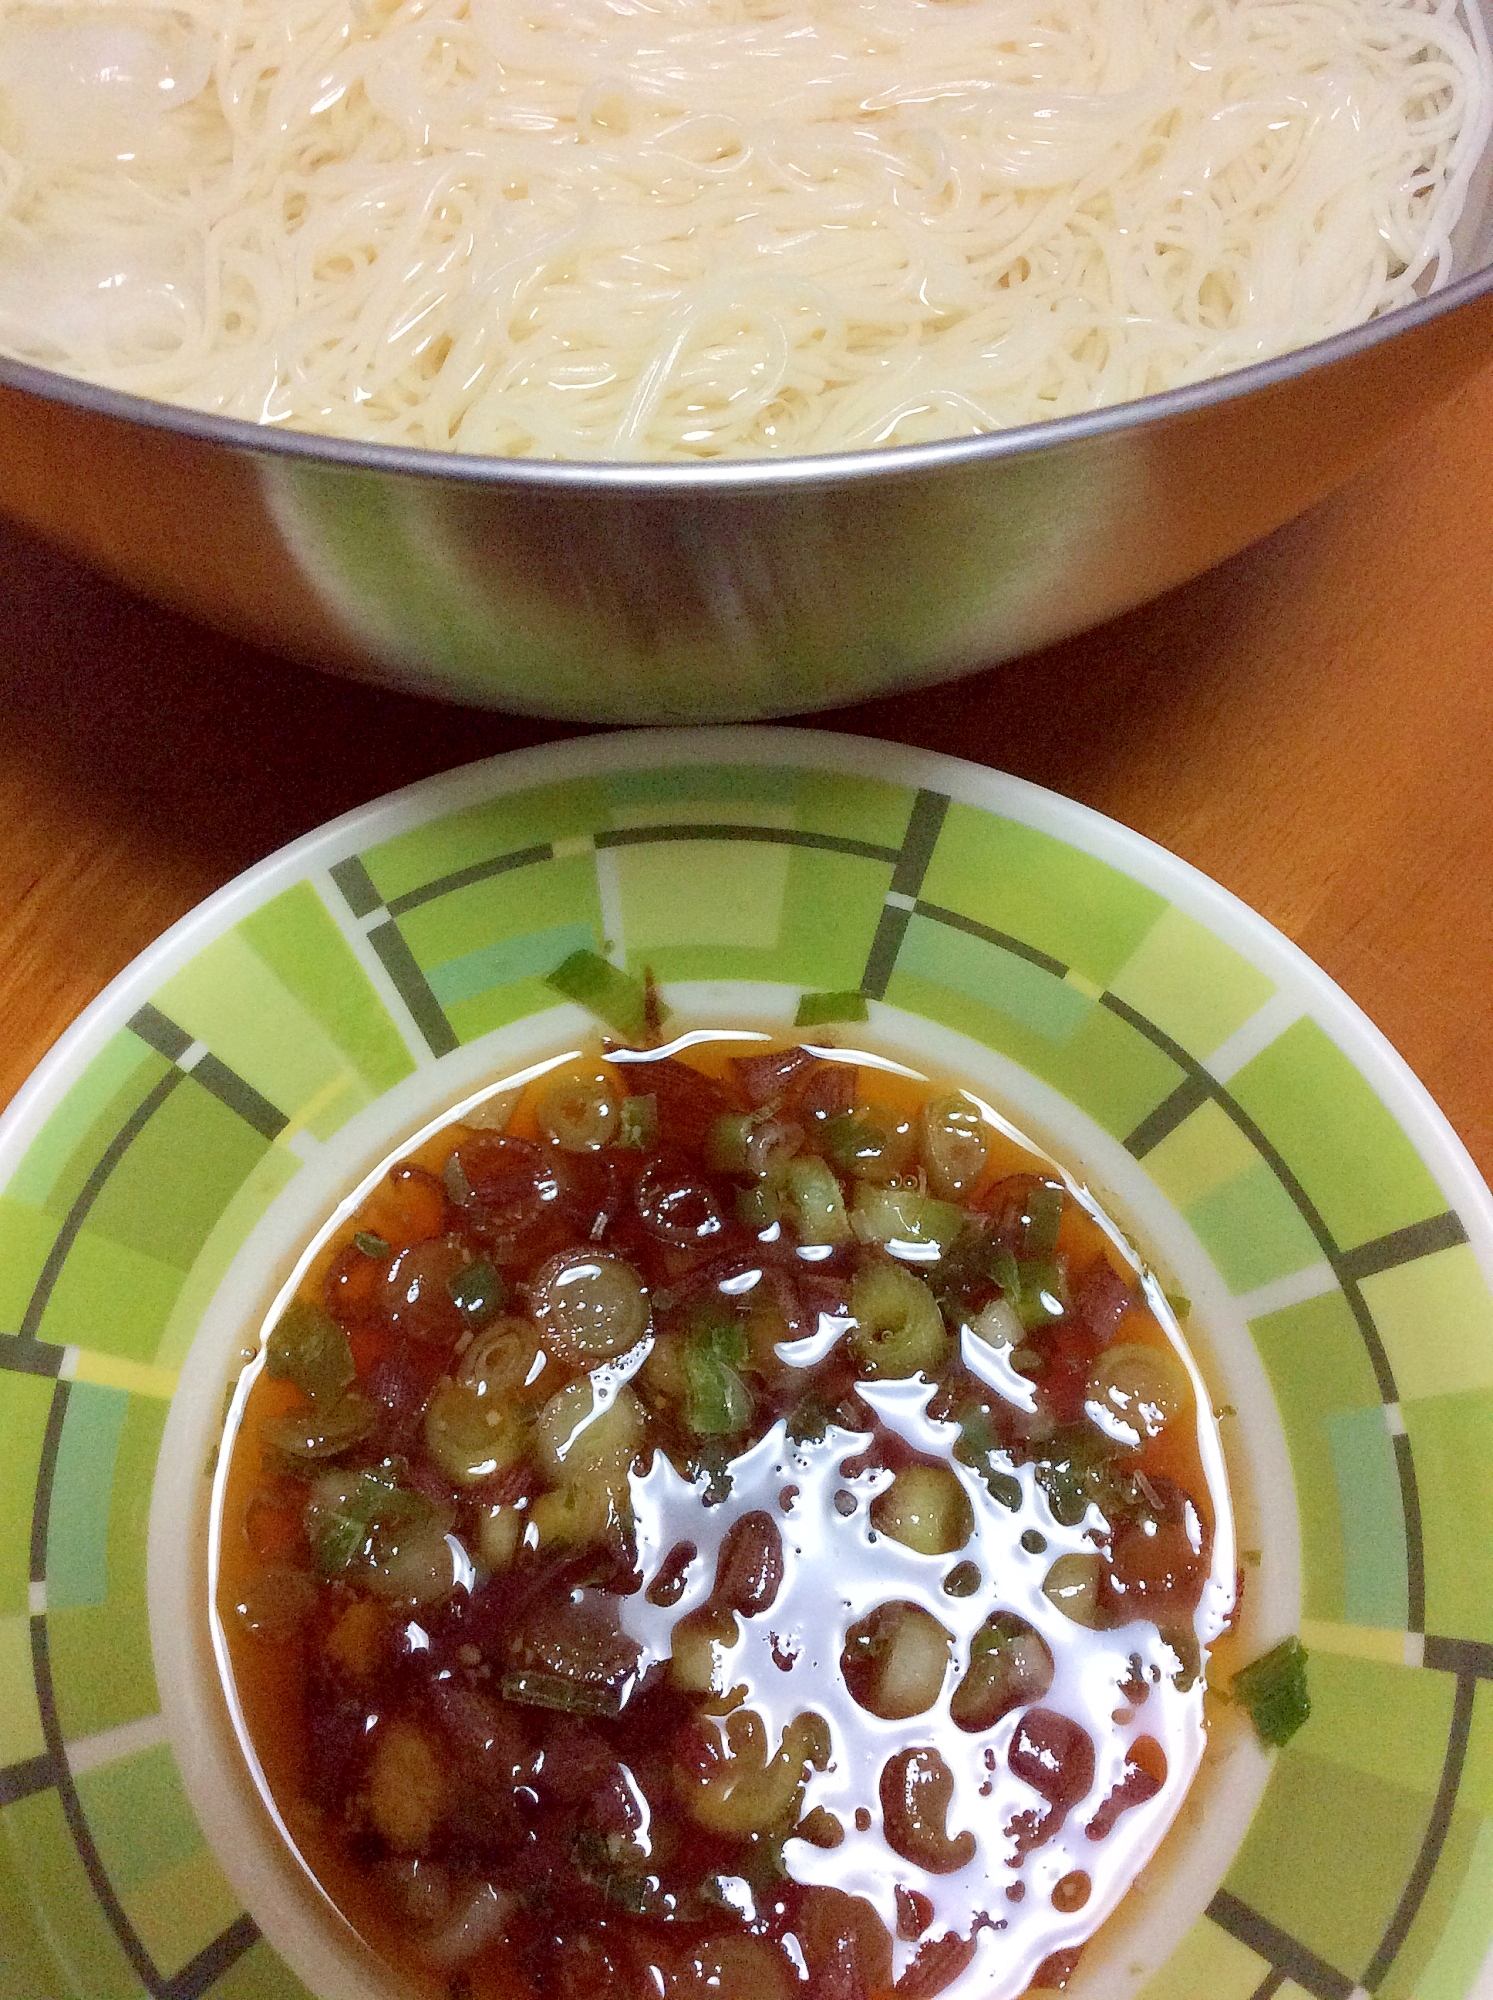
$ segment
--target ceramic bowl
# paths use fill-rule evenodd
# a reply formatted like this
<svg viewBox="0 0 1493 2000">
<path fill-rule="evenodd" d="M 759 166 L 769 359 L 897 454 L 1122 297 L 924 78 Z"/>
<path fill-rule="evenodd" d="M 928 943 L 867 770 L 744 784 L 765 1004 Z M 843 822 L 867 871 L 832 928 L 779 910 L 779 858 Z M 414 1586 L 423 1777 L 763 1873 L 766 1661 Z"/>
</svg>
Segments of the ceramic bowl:
<svg viewBox="0 0 1493 2000">
<path fill-rule="evenodd" d="M 1219 888 L 1139 837 L 1053 794 L 954 760 L 810 732 L 725 730 L 609 737 L 515 754 L 418 785 L 311 834 L 230 885 L 148 950 L 67 1033 L 0 1121 L 0 1985 L 18 2000 L 288 2000 L 377 1994 L 381 1982 L 340 1940 L 291 1868 L 238 1764 L 208 1646 L 205 1563 L 208 1469 L 227 1376 L 306 1238 L 366 1167 L 481 1082 L 583 1027 L 544 976 L 582 944 L 657 976 L 681 1020 L 788 1024 L 805 989 L 864 992 L 871 1038 L 937 1071 L 968 1077 L 1106 1197 L 1155 1264 L 1193 1300 L 1192 1336 L 1220 1409 L 1245 1561 L 1244 1637 L 1251 1650 L 1298 1631 L 1310 1653 L 1311 1721 L 1272 1756 L 1241 1734 L 1209 1760 L 1161 1854 L 1087 1953 L 1071 1994 L 1157 2000 L 1467 2000 L 1493 1989 L 1493 1202 L 1445 1121 L 1378 1032 L 1296 948 Z"/>
</svg>

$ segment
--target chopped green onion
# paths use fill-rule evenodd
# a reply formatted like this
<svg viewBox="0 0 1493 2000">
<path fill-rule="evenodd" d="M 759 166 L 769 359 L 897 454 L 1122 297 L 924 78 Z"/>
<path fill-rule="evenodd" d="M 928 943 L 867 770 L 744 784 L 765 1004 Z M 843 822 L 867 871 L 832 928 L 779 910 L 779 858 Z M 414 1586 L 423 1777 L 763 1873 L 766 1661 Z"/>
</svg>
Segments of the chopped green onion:
<svg viewBox="0 0 1493 2000">
<path fill-rule="evenodd" d="M 1041 1181 L 1033 1188 L 1027 1207 L 1027 1216 L 1023 1247 L 1026 1257 L 1036 1259 L 1051 1259 L 1056 1249 L 1063 1214 L 1065 1197 L 1063 1187 Z"/>
<path fill-rule="evenodd" d="M 961 1409 L 956 1418 L 960 1431 L 960 1440 L 953 1448 L 954 1457 L 980 1475 L 996 1503 L 1014 1511 L 1021 1507 L 1024 1498 L 1020 1482 L 1013 1473 L 997 1466 L 994 1461 L 1003 1450 L 996 1436 L 988 1414 L 980 1405 L 972 1403 Z"/>
<path fill-rule="evenodd" d="M 857 1185 L 851 1208 L 851 1227 L 860 1241 L 883 1244 L 895 1242 L 935 1246 L 941 1256 L 952 1246 L 964 1227 L 964 1216 L 957 1206 L 919 1192 L 914 1188 L 878 1186 L 864 1181 Z"/>
<path fill-rule="evenodd" d="M 333 1400 L 326 1400 L 263 1420 L 260 1429 L 261 1444 L 268 1453 L 294 1472 L 307 1463 L 335 1458 L 361 1441 L 375 1425 L 376 1411 L 354 1388 Z"/>
<path fill-rule="evenodd" d="M 657 1022 L 650 1016 L 662 1017 L 663 1010 L 655 995 L 652 1003 L 643 983 L 614 966 L 591 949 L 579 949 L 568 956 L 544 981 L 555 991 L 592 1012 L 625 1041 L 636 1042 L 648 1039 Z"/>
<path fill-rule="evenodd" d="M 931 1377 L 944 1360 L 951 1340 L 934 1294 L 904 1265 L 885 1258 L 863 1264 L 852 1281 L 848 1305 L 856 1323 L 849 1333 L 850 1346 L 859 1365 L 873 1375 L 901 1379 L 921 1372 Z"/>
<path fill-rule="evenodd" d="M 736 1371 L 746 1354 L 744 1331 L 733 1321 L 707 1323 L 687 1339 L 680 1352 L 685 1382 L 684 1415 L 688 1427 L 699 1437 L 735 1436 L 747 1427 L 753 1415 L 754 1399 Z"/>
<path fill-rule="evenodd" d="M 1093 1503 L 1114 1523 L 1113 1512 L 1124 1500 L 1126 1488 L 1115 1461 L 1116 1445 L 1089 1424 L 1064 1429 L 1044 1447 L 1044 1461 L 1038 1465 L 1037 1478 L 1045 1493 L 1054 1518 L 1065 1527 L 1077 1527 Z"/>
<path fill-rule="evenodd" d="M 649 1150 L 657 1143 L 658 1129 L 657 1097 L 651 1093 L 628 1096 L 621 1101 L 617 1145 L 635 1150 Z"/>
<path fill-rule="evenodd" d="M 1019 1297 L 1022 1289 L 1020 1268 L 1013 1254 L 1003 1247 L 995 1247 L 990 1255 L 988 1269 L 991 1280 L 1000 1287 L 1003 1294 L 1014 1303 Z"/>
<path fill-rule="evenodd" d="M 1025 1259 L 1017 1265 L 1019 1288 L 1013 1302 L 1022 1326 L 1029 1331 L 1037 1330 L 1062 1317 L 1066 1307 L 1066 1283 L 1060 1266 L 1049 1259 Z"/>
<path fill-rule="evenodd" d="M 796 1012 L 794 1025 L 800 1027 L 817 1025 L 822 1023 L 863 1022 L 869 1018 L 865 995 L 852 991 L 808 993 L 802 995 Z"/>
<path fill-rule="evenodd" d="M 306 1526 L 316 1567 L 328 1579 L 344 1571 L 368 1543 L 378 1522 L 429 1511 L 421 1497 L 400 1487 L 390 1467 L 381 1466 L 363 1471 L 341 1484 L 321 1480 L 313 1490 L 306 1509 Z"/>
<path fill-rule="evenodd" d="M 502 1697 L 522 1705 L 534 1706 L 569 1714 L 613 1718 L 620 1714 L 622 1705 L 620 1690 L 613 1687 L 582 1683 L 554 1673 L 527 1670 L 505 1674 L 501 1686 Z"/>
<path fill-rule="evenodd" d="M 750 1113 L 727 1112 L 713 1119 L 706 1136 L 705 1149 L 708 1164 L 717 1171 L 730 1174 L 744 1174 L 747 1170 L 747 1147 L 755 1121 Z"/>
<path fill-rule="evenodd" d="M 508 1286 L 487 1257 L 479 1257 L 451 1277 L 446 1285 L 449 1294 L 469 1327 L 480 1327 L 504 1308 L 508 1301 Z"/>
<path fill-rule="evenodd" d="M 1230 1688 L 1234 1700 L 1249 1708 L 1258 1736 L 1266 1745 L 1278 1747 L 1288 1742 L 1309 1718 L 1311 1710 L 1306 1671 L 1308 1655 L 1294 1634 L 1232 1676 Z"/>
<path fill-rule="evenodd" d="M 851 1232 L 839 1183 L 824 1161 L 812 1156 L 798 1156 L 789 1161 L 785 1169 L 785 1191 L 789 1218 L 804 1244 L 835 1244 L 845 1241 Z"/>
<path fill-rule="evenodd" d="M 382 1237 L 370 1231 L 360 1230 L 354 1234 L 353 1241 L 356 1248 L 365 1256 L 376 1261 L 385 1261 L 390 1257 L 392 1245 Z"/>
<path fill-rule="evenodd" d="M 773 1179 L 765 1178 L 736 1189 L 734 1206 L 737 1220 L 747 1229 L 759 1231 L 777 1223 L 781 1217 L 781 1190 Z"/>
<path fill-rule="evenodd" d="M 269 1336 L 265 1352 L 265 1371 L 275 1379 L 288 1380 L 312 1401 L 330 1402 L 342 1394 L 355 1379 L 356 1369 L 347 1335 L 325 1309 L 306 1300 L 294 1299 L 286 1308 Z"/>
</svg>

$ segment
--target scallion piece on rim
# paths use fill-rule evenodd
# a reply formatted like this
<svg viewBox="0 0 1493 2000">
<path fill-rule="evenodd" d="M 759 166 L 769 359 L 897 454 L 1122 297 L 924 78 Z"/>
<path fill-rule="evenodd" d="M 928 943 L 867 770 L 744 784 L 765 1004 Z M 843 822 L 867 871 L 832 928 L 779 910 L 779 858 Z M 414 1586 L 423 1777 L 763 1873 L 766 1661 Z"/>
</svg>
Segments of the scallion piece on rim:
<svg viewBox="0 0 1493 2000">
<path fill-rule="evenodd" d="M 800 998 L 794 1023 L 798 1028 L 826 1023 L 863 1022 L 868 1019 L 867 1001 L 863 994 L 853 991 L 805 993 Z"/>
<path fill-rule="evenodd" d="M 589 949 L 579 949 L 568 956 L 546 979 L 546 983 L 563 996 L 588 1009 L 624 1040 L 636 1042 L 649 1036 L 653 1023 L 650 1017 L 660 1009 L 656 996 L 651 1007 L 645 986 Z"/>
<path fill-rule="evenodd" d="M 1234 1700 L 1249 1708 L 1257 1733 L 1265 1744 L 1278 1747 L 1288 1742 L 1309 1718 L 1311 1710 L 1306 1671 L 1308 1655 L 1294 1634 L 1232 1676 L 1230 1688 Z"/>
</svg>

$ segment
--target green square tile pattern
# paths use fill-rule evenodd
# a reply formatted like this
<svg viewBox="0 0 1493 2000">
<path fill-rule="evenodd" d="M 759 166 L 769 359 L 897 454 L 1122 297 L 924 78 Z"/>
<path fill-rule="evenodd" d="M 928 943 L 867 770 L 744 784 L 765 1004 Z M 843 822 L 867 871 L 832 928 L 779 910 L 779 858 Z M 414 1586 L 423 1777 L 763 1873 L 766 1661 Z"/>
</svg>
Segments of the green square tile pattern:
<svg viewBox="0 0 1493 2000">
<path fill-rule="evenodd" d="M 681 896 L 673 845 L 627 847 L 615 851 L 628 964 L 636 974 L 649 965 L 662 981 L 716 978 L 766 979 L 830 990 L 859 988 L 893 875 L 892 864 L 814 848 L 706 841 L 690 844 L 688 895 Z"/>
<path fill-rule="evenodd" d="M 874 779 L 835 777 L 813 771 L 796 773 L 795 800 L 795 823 L 799 830 L 898 849 L 905 839 L 916 796 L 908 787 Z"/>
<path fill-rule="evenodd" d="M 605 783 L 600 780 L 573 782 L 516 793 L 439 818 L 362 852 L 359 857 L 382 898 L 389 902 L 463 871 L 517 851 L 563 839 L 590 836 L 607 823 Z"/>
<path fill-rule="evenodd" d="M 276 1954 L 268 1943 L 262 1939 L 252 1946 L 210 1987 L 211 2000 L 317 2000 L 314 1996 Z"/>
<path fill-rule="evenodd" d="M 360 964 L 308 883 L 259 911 L 258 936 L 244 923 L 209 944 L 156 993 L 155 1005 L 294 1124 L 306 1124 L 323 1139 L 414 1067 Z M 292 977 L 310 948 L 305 916 L 312 909 L 326 932 L 319 949 L 328 965 L 314 1008 L 280 976 L 280 970 L 258 947 L 258 939 L 281 949 L 278 956 Z M 337 1031 L 363 1045 L 373 1076 L 365 1076 Z M 338 981 L 347 998 L 343 1008 L 335 1008 Z M 362 1013 L 371 1016 L 365 1032 L 358 1034 Z M 374 1009 L 383 1034 L 371 1030 Z M 264 1033 L 265 1022 L 274 1022 L 275 1034 Z"/>
<path fill-rule="evenodd" d="M 0 1331 L 18 1331 L 58 1234 L 58 1221 L 43 1208 L 2 1196 L 0 1200 Z"/>
<path fill-rule="evenodd" d="M 4 1943 L 3 1990 L 10 2000 L 77 2000 L 76 1992 L 70 1990 L 52 1950 L 29 1887 L 17 1865 L 6 1813 L 0 1811 L 0 1939 Z"/>
<path fill-rule="evenodd" d="M 101 1153 L 131 1113 L 168 1068 L 163 1058 L 127 1029 L 111 1037 L 53 1109 L 8 1184 L 7 1194 L 18 1202 L 46 1204 L 57 1214 L 64 1214 Z"/>
<path fill-rule="evenodd" d="M 1140 1988 L 1135 2000 L 1250 2000 L 1270 1971 L 1266 1961 L 1207 1917 L 1198 1918 L 1165 1965 Z"/>
<path fill-rule="evenodd" d="M 1493 1681 L 1483 1680 L 1476 1687 L 1471 1723 L 1458 1794 L 1458 1805 L 1486 1820 L 1493 1820 Z"/>
<path fill-rule="evenodd" d="M 1412 1260 L 1362 1280 L 1361 1288 L 1386 1350 L 1402 1401 L 1493 1388 L 1493 1299 L 1470 1245 L 1464 1244 Z"/>
<path fill-rule="evenodd" d="M 192 1076 L 187 1074 L 156 1109 L 115 1165 L 89 1209 L 86 1228 L 94 1240 L 118 1244 L 183 1274 L 191 1265 L 227 1200 L 263 1155 L 268 1141 Z"/>
<path fill-rule="evenodd" d="M 111 1037 L 72 1089 L 65 1094 L 23 1158 L 0 1201 L 0 1330 L 19 1329 L 58 1233 L 120 1133 L 172 1067 L 128 1030 Z M 64 1342 L 72 1336 L 45 1325 L 37 1329 L 40 1338 Z"/>
<path fill-rule="evenodd" d="M 75 1345 L 135 1361 L 147 1361 L 158 1351 L 184 1279 L 180 1265 L 166 1264 L 113 1239 L 101 1239 L 86 1227 L 77 1233 L 50 1293 L 38 1327 L 39 1338 L 61 1345 Z"/>
<path fill-rule="evenodd" d="M 481 998 L 492 989 L 534 979 L 543 980 L 575 950 L 594 948 L 594 933 L 590 924 L 577 922 L 548 928 L 484 946 L 431 970 L 428 983 L 437 1000 L 446 1011 L 466 1001 Z"/>
<path fill-rule="evenodd" d="M 581 937 L 595 949 L 602 941 L 601 909 L 593 856 L 587 854 L 514 870 L 456 889 L 406 912 L 398 921 L 400 932 L 423 976 L 437 991 L 452 968 L 465 968 L 469 980 L 474 960 L 487 953 L 494 969 L 491 985 L 463 986 L 461 969 L 446 1016 L 463 1042 L 555 1003 L 555 995 L 541 983 Z"/>
<path fill-rule="evenodd" d="M 1258 1914 L 1350 1977 L 1356 1977 L 1388 1927 L 1421 1851 L 1432 1803 L 1425 1795 L 1384 1778 L 1305 1754 L 1293 1745 L 1278 1755 L 1266 1791 L 1226 1878 L 1226 1888 Z M 1375 1830 L 1372 1842 L 1363 1837 L 1367 1827 Z"/>
<path fill-rule="evenodd" d="M 105 1873 L 117 1891 L 124 1894 L 136 1889 L 143 1881 L 193 1855 L 202 1847 L 202 1836 L 188 1804 L 170 1750 L 163 1744 L 84 1773 L 75 1781 L 78 1798 Z"/>
<path fill-rule="evenodd" d="M 1220 1103 L 1209 1101 L 1200 1105 L 1145 1153 L 1146 1174 L 1177 1208 L 1187 1214 L 1208 1198 L 1261 1166 L 1258 1150 Z"/>
<path fill-rule="evenodd" d="M 1293 1741 L 1293 1752 L 1411 1790 L 1430 1801 L 1441 1783 L 1453 1713 L 1455 1684 L 1450 1675 L 1315 1650 L 1309 1662 L 1311 1716 Z M 1392 1733 L 1382 1727 L 1387 1714 L 1395 1717 Z"/>
<path fill-rule="evenodd" d="M 167 1975 L 177 1972 L 206 1948 L 243 1914 L 242 1903 L 206 1846 L 151 1874 L 121 1897 L 124 1912 L 153 1962 Z"/>
<path fill-rule="evenodd" d="M 115 1761 L 78 1778 L 76 1792 L 100 1862 L 140 1940 L 160 1970 L 169 1975 L 191 1959 L 242 1914 L 242 1905 L 205 1843 L 181 1783 L 171 1751 L 163 1745 Z"/>
<path fill-rule="evenodd" d="M 22 1613 L 0 1614 L 0 1769 L 40 1756 L 46 1749 L 34 1679 L 30 1616 Z"/>
<path fill-rule="evenodd" d="M 47 1632 L 54 1696 L 63 1736 L 71 1741 L 156 1712 L 160 1706 L 151 1656 L 145 1598 L 146 1543 L 151 1486 L 168 1407 L 163 1401 L 75 1384 L 69 1393 L 69 1422 L 77 1405 L 81 1425 L 79 1454 L 97 1432 L 107 1436 L 116 1421 L 108 1408 L 110 1402 L 125 1406 L 118 1423 L 104 1548 L 98 1549 L 98 1521 L 72 1512 L 66 1487 L 58 1492 L 48 1540 L 49 1602 Z M 50 1598 L 51 1565 L 56 1560 L 61 1594 L 85 1587 L 92 1593 L 102 1570 L 106 1595 L 52 1605 Z"/>
<path fill-rule="evenodd" d="M 1068 1041 L 1094 1013 L 1096 1001 L 1040 964 L 936 920 L 917 915 L 911 917 L 897 961 L 898 972 L 947 989 L 1005 1016 L 1016 1028 L 1053 1045 Z"/>
<path fill-rule="evenodd" d="M 319 895 L 309 883 L 300 883 L 243 919 L 238 932 L 277 979 L 297 1010 L 289 1025 L 304 1031 L 306 1022 L 314 1022 L 363 1081 L 370 1096 L 377 1095 L 410 1073 L 414 1062 L 370 981 Z M 279 1106 L 294 1116 L 300 1108 L 296 1102 Z"/>
<path fill-rule="evenodd" d="M 1493 1455 L 1487 1443 L 1493 1432 L 1493 1390 L 1403 1402 L 1402 1411 L 1415 1465 L 1423 1520 L 1427 1630 L 1493 1643 Z"/>
<path fill-rule="evenodd" d="M 1347 1249 L 1444 1211 L 1445 1199 L 1400 1126 L 1353 1064 L 1312 1019 L 1302 1019 L 1292 1025 L 1231 1078 L 1230 1092 L 1286 1160 L 1341 1248 Z"/>
<path fill-rule="evenodd" d="M 108 1598 L 108 1551 L 116 1464 L 130 1399 L 118 1390 L 77 1383 L 70 1388 L 56 1459 L 49 1512 L 46 1570 L 48 1611 L 105 1604 Z"/>
<path fill-rule="evenodd" d="M 150 1646 L 144 1589 L 138 1597 L 121 1597 L 102 1606 L 58 1611 L 47 1618 L 49 1655 L 59 1720 L 65 1736 L 71 1741 L 156 1713 L 161 1705 Z"/>
<path fill-rule="evenodd" d="M 55 1791 L 38 1793 L 0 1811 L 0 1880 L 5 1876 L 7 1857 L 25 1884 L 21 1893 L 29 1904 L 29 1921 L 21 1933 L 22 1945 L 43 1944 L 52 1962 L 50 1977 L 38 1990 L 45 1995 L 50 1990 L 70 2000 L 140 2000 L 141 1985 L 109 1926 L 84 1869 Z"/>
<path fill-rule="evenodd" d="M 1115 1137 L 1123 1137 L 1176 1086 L 1181 1077 L 1176 1064 L 1120 1017 L 1053 979 L 1076 999 L 1054 1004 L 1075 1007 L 1077 1022 L 1061 1041 L 1047 1038 L 985 1000 L 900 969 L 900 964 L 887 985 L 886 1001 L 965 1033 L 1025 1068 L 1064 1094 Z"/>
<path fill-rule="evenodd" d="M 1342 1292 L 1335 1291 L 1252 1321 L 1250 1330 L 1271 1385 L 1289 1450 L 1299 1516 L 1312 1530 L 1303 1537 L 1303 1615 L 1330 1622 L 1345 1622 L 1346 1565 L 1338 1486 L 1330 1453 L 1324 1448 L 1329 1421 L 1346 1413 L 1364 1411 L 1383 1424 L 1377 1385 L 1357 1326 Z"/>
<path fill-rule="evenodd" d="M 1464 2000 L 1484 1959 L 1493 1930 L 1493 1844 L 1488 1840 L 1493 1828 L 1470 1814 L 1454 1811 L 1425 1896 L 1379 1993 L 1383 2000 Z"/>
<path fill-rule="evenodd" d="M 29 1547 L 35 1490 L 47 1424 L 55 1391 L 51 1380 L 31 1375 L 0 1373 L 0 1540 L 0 1615 L 25 1615 L 29 1607 Z"/>
<path fill-rule="evenodd" d="M 1130 956 L 1108 981 L 1111 991 L 1199 1059 L 1205 1060 L 1272 996 L 1276 987 L 1264 973 L 1196 920 L 1174 906 L 1162 911 Z"/>
<path fill-rule="evenodd" d="M 1324 1423 L 1338 1495 L 1344 1561 L 1343 1616 L 1349 1624 L 1392 1630 L 1404 1627 L 1409 1616 L 1408 1565 L 1404 1508 L 1394 1449 L 1381 1407 L 1331 1414 Z"/>
<path fill-rule="evenodd" d="M 1184 1208 L 1184 1217 L 1236 1296 L 1309 1267 L 1322 1259 L 1323 1250 L 1287 1189 L 1264 1159 L 1258 1158 L 1245 1170 Z"/>
<path fill-rule="evenodd" d="M 159 1347 L 182 1283 L 231 1198 L 263 1159 L 269 1142 L 188 1074 L 157 1106 L 101 1184 L 52 1289 L 38 1328 L 41 1337 L 135 1360 L 152 1360 Z"/>
<path fill-rule="evenodd" d="M 919 899 L 950 909 L 1036 948 L 1104 988 L 1131 958 L 1167 907 L 1163 898 L 1128 875 L 1044 832 L 957 802 L 950 807 Z"/>
</svg>

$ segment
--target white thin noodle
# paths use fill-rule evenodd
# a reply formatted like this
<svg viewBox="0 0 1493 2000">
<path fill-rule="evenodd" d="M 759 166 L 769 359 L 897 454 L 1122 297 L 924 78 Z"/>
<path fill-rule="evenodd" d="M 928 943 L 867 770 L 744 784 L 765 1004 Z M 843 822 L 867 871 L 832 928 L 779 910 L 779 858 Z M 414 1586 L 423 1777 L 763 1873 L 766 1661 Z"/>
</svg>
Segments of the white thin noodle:
<svg viewBox="0 0 1493 2000">
<path fill-rule="evenodd" d="M 669 459 L 816 452 L 974 433 L 1121 401 L 1268 357 L 1357 323 L 1446 280 L 1451 230 L 1489 126 L 1489 53 L 1479 17 L 1451 0 L 390 0 L 175 0 L 174 6 L 0 3 L 0 348 L 78 375 L 207 410 L 355 438 L 500 455 Z"/>
</svg>

